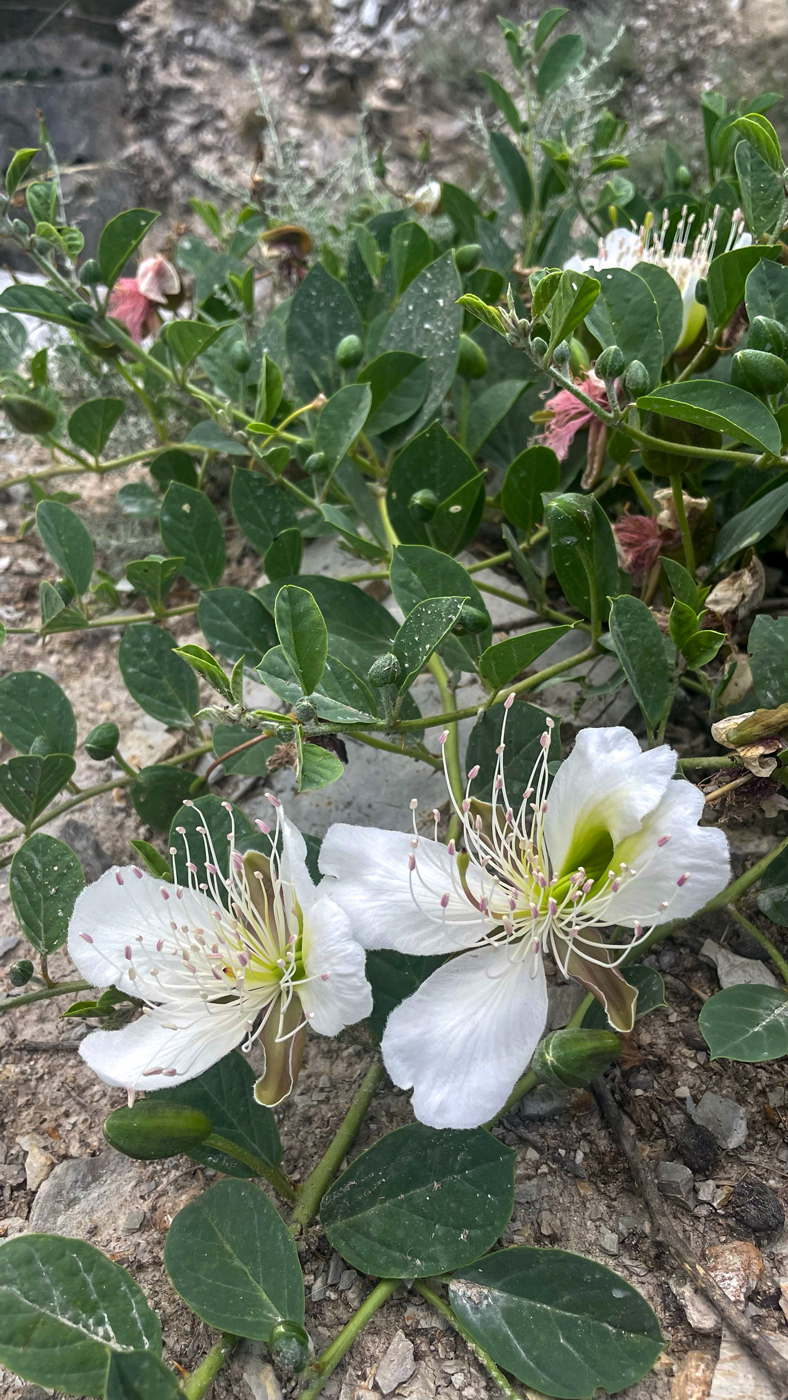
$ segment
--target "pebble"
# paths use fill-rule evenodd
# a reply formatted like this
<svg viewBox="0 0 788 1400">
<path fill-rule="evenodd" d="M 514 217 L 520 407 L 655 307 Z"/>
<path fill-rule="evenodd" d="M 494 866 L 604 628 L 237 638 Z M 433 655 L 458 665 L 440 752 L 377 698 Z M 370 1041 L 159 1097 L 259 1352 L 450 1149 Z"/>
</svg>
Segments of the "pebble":
<svg viewBox="0 0 788 1400">
<path fill-rule="evenodd" d="M 748 1128 L 746 1111 L 732 1099 L 706 1091 L 691 1115 L 694 1121 L 709 1129 L 723 1150 L 731 1150 L 742 1146 L 746 1140 Z"/>
<path fill-rule="evenodd" d="M 135 1233 L 141 1229 L 145 1216 L 145 1211 L 142 1209 L 135 1209 L 128 1212 L 123 1223 L 123 1228 L 126 1233 Z"/>
<path fill-rule="evenodd" d="M 330 1261 L 328 1274 L 326 1282 L 328 1287 L 335 1287 L 339 1282 L 345 1270 L 345 1264 L 340 1255 L 334 1251 Z"/>
<path fill-rule="evenodd" d="M 705 1400 L 708 1395 L 715 1367 L 714 1359 L 710 1354 L 699 1351 L 689 1351 L 682 1360 L 674 1376 L 670 1393 L 670 1400 Z"/>
<path fill-rule="evenodd" d="M 617 1256 L 619 1252 L 619 1235 L 605 1226 L 601 1226 L 599 1230 L 598 1240 L 600 1248 L 606 1253 L 613 1256 Z"/>
<path fill-rule="evenodd" d="M 755 1233 L 775 1233 L 783 1228 L 785 1221 L 785 1211 L 779 1198 L 770 1187 L 753 1175 L 749 1175 L 737 1184 L 732 1191 L 728 1204 L 729 1212 L 739 1224 Z"/>
<path fill-rule="evenodd" d="M 709 1400 L 779 1400 L 780 1393 L 768 1374 L 745 1345 L 724 1328 L 718 1361 L 715 1370 Z M 783 1337 L 770 1335 L 769 1340 L 784 1356 L 788 1356 L 788 1341 Z"/>
<path fill-rule="evenodd" d="M 353 1286 L 358 1276 L 357 1271 L 351 1268 L 345 1268 L 341 1275 L 338 1284 L 340 1291 L 347 1291 Z"/>
<path fill-rule="evenodd" d="M 765 964 L 756 960 L 742 957 L 721 946 L 711 939 L 707 939 L 702 946 L 699 953 L 700 958 L 713 964 L 716 969 L 721 988 L 725 989 L 731 986 L 749 984 L 777 986 L 779 981 Z"/>
<path fill-rule="evenodd" d="M 398 1330 L 377 1367 L 375 1379 L 378 1388 L 384 1395 L 388 1395 L 412 1376 L 416 1368 L 413 1344 L 402 1331 Z"/>
<path fill-rule="evenodd" d="M 706 1265 L 709 1272 L 724 1291 L 735 1302 L 743 1304 L 757 1286 L 763 1274 L 765 1266 L 759 1250 L 752 1244 L 746 1241 L 735 1241 L 730 1243 L 709 1248 L 706 1253 Z"/>
<path fill-rule="evenodd" d="M 714 1169 L 720 1157 L 720 1151 L 716 1138 L 709 1128 L 698 1122 L 689 1119 L 684 1125 L 677 1142 L 677 1149 L 687 1167 L 698 1176 L 707 1177 Z"/>
<path fill-rule="evenodd" d="M 698 1199 L 700 1203 L 707 1204 L 713 1204 L 714 1202 L 717 1190 L 717 1184 L 714 1180 L 710 1179 L 699 1184 L 697 1189 Z"/>
<path fill-rule="evenodd" d="M 656 1173 L 659 1188 L 666 1197 L 688 1203 L 692 1196 L 694 1182 L 692 1173 L 688 1167 L 682 1163 L 663 1161 L 658 1163 Z"/>
<path fill-rule="evenodd" d="M 263 1354 L 261 1342 L 245 1341 L 239 1349 L 238 1355 L 243 1367 L 243 1379 L 254 1400 L 282 1400 L 282 1390 L 273 1367 Z"/>
<path fill-rule="evenodd" d="M 17 1143 L 26 1152 L 25 1165 L 26 1186 L 29 1191 L 35 1192 L 52 1173 L 55 1163 L 51 1155 L 42 1149 L 29 1134 L 24 1134 L 16 1138 Z"/>
<path fill-rule="evenodd" d="M 86 881 L 92 883 L 99 879 L 102 874 L 112 867 L 112 859 L 99 843 L 95 834 L 89 825 L 74 818 L 67 818 L 54 834 L 76 854 L 82 865 Z"/>
<path fill-rule="evenodd" d="M 546 1085 L 539 1085 L 530 1093 L 525 1095 L 509 1116 L 513 1119 L 527 1122 L 545 1120 L 559 1115 L 567 1109 L 570 1098 L 569 1092 Z"/>
</svg>

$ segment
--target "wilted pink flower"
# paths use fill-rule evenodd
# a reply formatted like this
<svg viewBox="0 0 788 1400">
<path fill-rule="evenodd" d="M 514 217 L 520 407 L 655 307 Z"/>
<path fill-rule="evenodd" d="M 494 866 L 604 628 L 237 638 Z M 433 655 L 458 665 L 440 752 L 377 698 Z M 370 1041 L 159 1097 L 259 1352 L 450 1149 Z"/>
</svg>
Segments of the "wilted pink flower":
<svg viewBox="0 0 788 1400">
<path fill-rule="evenodd" d="M 598 421 L 594 412 L 577 398 L 571 391 L 562 389 L 546 402 L 545 408 L 553 413 L 551 421 L 547 423 L 538 441 L 551 448 L 560 460 L 564 460 L 577 433 Z M 592 370 L 578 382 L 579 387 L 602 408 L 609 409 L 604 383 Z"/>
<path fill-rule="evenodd" d="M 160 323 L 157 307 L 167 303 L 168 298 L 179 293 L 181 286 L 180 278 L 176 268 L 162 255 L 144 260 L 139 266 L 136 278 L 122 278 L 117 281 L 110 295 L 109 310 L 111 315 L 125 324 L 132 338 L 139 343 L 148 335 L 153 334 Z"/>
<path fill-rule="evenodd" d="M 632 575 L 635 582 L 640 583 L 647 577 L 662 552 L 676 547 L 681 538 L 679 531 L 662 528 L 653 516 L 625 514 L 612 524 L 620 565 Z"/>
</svg>

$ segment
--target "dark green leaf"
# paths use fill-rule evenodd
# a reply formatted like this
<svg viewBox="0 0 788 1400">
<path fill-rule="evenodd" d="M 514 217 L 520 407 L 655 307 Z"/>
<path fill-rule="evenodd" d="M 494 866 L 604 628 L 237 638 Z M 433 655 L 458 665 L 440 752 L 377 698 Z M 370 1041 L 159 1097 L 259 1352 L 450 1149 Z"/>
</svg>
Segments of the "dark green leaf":
<svg viewBox="0 0 788 1400">
<path fill-rule="evenodd" d="M 46 287 L 30 284 L 15 284 L 6 287 L 0 294 L 0 306 L 9 311 L 30 315 L 43 320 L 83 330 L 85 325 L 74 320 L 69 313 L 71 301 L 63 295 Z"/>
<path fill-rule="evenodd" d="M 149 465 L 150 473 L 156 482 L 165 490 L 171 481 L 178 481 L 187 486 L 196 487 L 198 480 L 193 458 L 191 454 L 181 449 L 169 449 L 154 456 Z"/>
<path fill-rule="evenodd" d="M 671 694 L 671 672 L 665 654 L 662 634 L 650 610 L 644 602 L 632 595 L 621 595 L 614 599 L 610 611 L 609 625 L 613 646 L 650 731 L 657 727 L 669 702 Z"/>
<path fill-rule="evenodd" d="M 125 405 L 122 399 L 110 397 L 90 399 L 81 404 L 68 418 L 68 434 L 74 444 L 96 459 L 100 456 L 116 424 L 125 411 Z"/>
<path fill-rule="evenodd" d="M 411 433 L 417 432 L 435 417 L 452 383 L 457 366 L 462 309 L 456 302 L 461 288 L 452 253 L 448 251 L 423 270 L 400 299 L 385 328 L 378 348 L 381 353 L 391 350 L 405 351 L 427 358 L 430 373 L 429 389 L 424 402 L 413 420 L 407 425 Z M 398 431 L 398 442 L 405 431 L 404 425 Z"/>
<path fill-rule="evenodd" d="M 484 479 L 468 455 L 439 423 L 435 423 L 411 440 L 399 454 L 390 473 L 387 497 L 391 523 L 399 539 L 406 543 L 429 545 L 453 554 L 463 548 L 475 534 L 484 504 Z M 408 506 L 414 493 L 425 489 L 432 491 L 439 504 L 431 520 L 424 522 L 415 518 Z M 457 497 L 462 488 L 466 488 L 467 500 Z M 460 510 L 453 509 L 459 503 Z"/>
<path fill-rule="evenodd" d="M 205 322 L 185 320 L 174 320 L 165 327 L 164 338 L 182 368 L 186 368 L 213 343 L 221 333 L 222 328 L 209 326 Z"/>
<path fill-rule="evenodd" d="M 268 549 L 278 535 L 287 530 L 297 527 L 295 511 L 283 490 L 266 482 L 259 472 L 235 468 L 229 493 L 233 514 L 243 533 L 260 556 L 264 557 Z"/>
<path fill-rule="evenodd" d="M 727 520 L 718 533 L 710 566 L 714 568 L 758 542 L 772 531 L 782 520 L 788 508 L 788 482 L 766 493 L 745 509 Z"/>
<path fill-rule="evenodd" d="M 460 597 L 428 598 L 421 602 L 408 614 L 393 640 L 391 650 L 400 663 L 402 673 L 397 686 L 401 692 L 409 689 L 430 657 L 453 627 L 460 615 L 465 599 Z"/>
<path fill-rule="evenodd" d="M 282 1150 L 275 1118 L 271 1110 L 255 1102 L 253 1090 L 256 1077 L 246 1058 L 239 1051 L 232 1051 L 198 1077 L 175 1087 L 158 1091 L 156 1097 L 192 1107 L 206 1114 L 211 1120 L 213 1134 L 224 1138 L 271 1165 L 278 1166 L 281 1161 Z M 211 1147 L 200 1146 L 189 1153 L 193 1160 L 228 1175 L 241 1178 L 254 1177 L 254 1172 L 230 1155 Z"/>
<path fill-rule="evenodd" d="M 274 581 L 298 575 L 303 556 L 303 537 L 298 527 L 291 527 L 278 535 L 269 547 L 265 556 L 265 567 L 269 580 Z"/>
<path fill-rule="evenodd" d="M 366 384 L 351 384 L 337 391 L 329 400 L 321 411 L 315 436 L 315 451 L 324 453 L 326 459 L 325 472 L 329 480 L 362 430 L 370 410 L 372 396 L 370 387 Z"/>
<path fill-rule="evenodd" d="M 513 380 L 503 380 L 489 386 L 473 398 L 468 417 L 466 444 L 469 454 L 474 457 L 482 450 L 485 443 L 533 381 Z"/>
<path fill-rule="evenodd" d="M 13 195 L 25 176 L 40 148 L 20 148 L 14 154 L 7 168 L 5 178 L 5 186 L 6 192 L 9 196 Z"/>
<path fill-rule="evenodd" d="M 663 557 L 662 562 L 667 574 L 669 584 L 675 596 L 697 613 L 701 611 L 702 603 L 699 589 L 693 578 L 685 568 L 677 562 Z"/>
<path fill-rule="evenodd" d="M 29 753 L 36 739 L 44 739 L 51 753 L 73 754 L 76 746 L 77 732 L 75 716 L 68 698 L 56 681 L 44 673 L 32 670 L 11 672 L 0 681 L 0 731 L 8 742 L 21 753 Z"/>
<path fill-rule="evenodd" d="M 83 1396 L 104 1397 L 109 1360 L 113 1351 L 147 1350 L 160 1355 L 162 1330 L 141 1289 L 127 1272 L 83 1240 L 35 1233 L 19 1236 L 0 1245 L 0 1360 L 10 1371 L 35 1384 Z"/>
<path fill-rule="evenodd" d="M 550 534 L 553 560 L 557 576 L 568 602 L 587 617 L 592 615 L 592 585 L 597 597 L 601 616 L 606 617 L 609 607 L 609 598 L 617 594 L 619 585 L 618 562 L 615 542 L 610 523 L 601 506 L 594 498 L 567 493 L 551 501 L 545 510 L 545 518 Z"/>
<path fill-rule="evenodd" d="M 182 558 L 163 558 L 155 556 L 149 556 L 144 559 L 133 561 L 126 566 L 126 576 L 136 591 L 144 595 L 157 607 L 163 606 L 164 600 L 176 578 L 184 561 Z"/>
<path fill-rule="evenodd" d="M 212 1327 L 266 1342 L 273 1326 L 282 1319 L 304 1324 L 304 1288 L 296 1245 L 273 1204 L 257 1185 L 237 1180 L 223 1180 L 211 1187 L 176 1215 L 167 1237 L 163 1260 L 173 1286 L 192 1310 Z"/>
<path fill-rule="evenodd" d="M 331 653 L 354 671 L 364 676 L 375 659 L 390 648 L 390 642 L 397 629 L 397 624 L 385 608 L 356 585 L 321 576 L 302 575 L 297 577 L 298 586 L 309 591 L 317 603 L 329 627 L 329 642 Z M 272 616 L 280 583 L 267 585 L 255 591 Z M 416 597 L 411 606 L 421 599 Z"/>
<path fill-rule="evenodd" d="M 550 339 L 549 345 L 551 350 L 568 337 L 584 320 L 592 308 L 600 293 L 600 284 L 597 279 L 575 271 L 563 271 L 561 278 L 551 304 Z"/>
<path fill-rule="evenodd" d="M 762 614 L 756 617 L 750 630 L 748 644 L 752 677 L 758 704 L 766 708 L 774 708 L 788 701 L 788 617 L 773 618 Z"/>
<path fill-rule="evenodd" d="M 160 499 L 146 482 L 130 482 L 121 487 L 117 495 L 117 503 L 123 513 L 134 518 L 152 520 L 158 519 L 160 508 Z"/>
<path fill-rule="evenodd" d="M 254 669 L 263 655 L 276 641 L 276 632 L 270 615 L 254 595 L 240 588 L 218 588 L 202 593 L 198 607 L 197 618 L 209 646 L 233 665 L 243 656 L 249 669 Z"/>
<path fill-rule="evenodd" d="M 553 450 L 543 445 L 536 444 L 527 448 L 514 459 L 508 468 L 501 493 L 501 504 L 506 518 L 514 525 L 530 534 L 534 527 L 543 517 L 542 493 L 553 492 L 559 486 L 561 471 L 557 456 Z"/>
<path fill-rule="evenodd" d="M 434 246 L 432 240 L 424 229 L 417 222 L 407 221 L 398 225 L 393 231 L 389 248 L 389 261 L 396 294 L 401 295 L 415 278 L 434 257 Z"/>
<path fill-rule="evenodd" d="M 707 278 L 708 304 L 712 325 L 719 329 L 726 325 L 745 296 L 745 285 L 748 276 L 761 259 L 776 259 L 779 255 L 778 248 L 769 248 L 755 245 L 732 249 L 714 258 L 710 266 Z"/>
<path fill-rule="evenodd" d="M 761 259 L 749 274 L 745 286 L 745 298 L 748 317 L 750 321 L 761 315 L 788 325 L 788 267 Z"/>
<path fill-rule="evenodd" d="M 311 593 L 305 589 L 291 585 L 284 585 L 277 596 L 275 606 L 275 622 L 280 644 L 295 675 L 302 685 L 305 694 L 310 694 L 319 683 L 324 671 L 328 647 L 326 624 L 320 609 Z"/>
<path fill-rule="evenodd" d="M 659 381 L 664 352 L 657 303 L 649 285 L 633 272 L 618 268 L 600 268 L 597 274 L 601 290 L 586 318 L 588 327 L 604 347 L 618 345 L 624 356 L 627 365 L 634 360 L 642 361 L 648 371 L 650 385 L 656 385 Z"/>
<path fill-rule="evenodd" d="M 174 1373 L 151 1351 L 118 1352 L 111 1352 L 105 1395 L 105 1400 L 182 1400 L 183 1392 L 177 1381 Z"/>
<path fill-rule="evenodd" d="M 507 1223 L 513 1207 L 515 1153 L 482 1129 L 466 1131 L 438 1130 L 415 1123 L 391 1132 L 355 1160 L 324 1197 L 320 1219 L 332 1246 L 354 1267 L 378 1277 L 424 1277 L 459 1267 L 490 1248 Z"/>
<path fill-rule="evenodd" d="M 571 627 L 558 625 L 553 627 L 536 628 L 489 647 L 482 655 L 479 662 L 479 673 L 497 689 L 504 687 L 561 638 Z"/>
<path fill-rule="evenodd" d="M 370 435 L 378 435 L 414 417 L 424 402 L 430 381 L 428 364 L 424 356 L 402 351 L 389 351 L 379 356 L 358 373 L 358 383 L 369 383 L 372 394 L 367 430 Z"/>
<path fill-rule="evenodd" d="M 27 345 L 27 332 L 23 323 L 16 317 L 7 313 L 0 315 L 0 374 L 10 373 L 16 369 Z"/>
<path fill-rule="evenodd" d="M 125 685 L 136 702 L 151 716 L 167 726 L 185 728 L 192 728 L 192 717 L 199 707 L 199 686 L 193 670 L 175 654 L 175 644 L 170 634 L 162 627 L 149 623 L 136 623 L 126 628 L 120 644 L 118 660 Z"/>
<path fill-rule="evenodd" d="M 100 235 L 98 247 L 98 258 L 102 279 L 110 288 L 123 271 L 126 264 L 155 220 L 159 217 L 158 213 L 142 209 L 132 209 L 119 214 L 109 221 Z"/>
<path fill-rule="evenodd" d="M 65 577 L 72 583 L 77 594 L 82 595 L 89 586 L 93 571 L 94 559 L 93 543 L 90 534 L 78 516 L 67 506 L 49 499 L 39 503 L 36 509 L 36 526 L 45 549 Z"/>
<path fill-rule="evenodd" d="M 780 427 L 767 407 L 753 395 L 735 386 L 710 379 L 694 379 L 686 383 L 666 384 L 653 392 L 638 399 L 638 406 L 641 411 L 652 411 L 706 428 L 715 429 L 729 435 L 736 441 L 742 441 L 762 450 L 779 455 L 781 443 Z"/>
<path fill-rule="evenodd" d="M 335 360 L 335 352 L 339 343 L 346 335 L 362 335 L 361 322 L 345 287 L 325 270 L 320 263 L 316 263 L 301 283 L 292 301 L 287 326 L 287 349 L 292 373 L 300 396 L 309 402 L 319 391 L 329 396 L 342 386 L 342 372 Z"/>
<path fill-rule="evenodd" d="M 757 900 L 758 908 L 774 923 L 782 927 L 788 927 L 788 852 L 783 852 L 769 865 L 761 878 L 760 889 Z"/>
<path fill-rule="evenodd" d="M 519 133 L 522 127 L 522 122 L 515 101 L 499 81 L 491 74 L 483 70 L 477 70 L 477 76 L 510 127 L 515 133 Z"/>
<path fill-rule="evenodd" d="M 585 43 L 579 34 L 570 34 L 559 37 L 545 52 L 540 63 L 536 84 L 538 95 L 543 101 L 563 86 L 574 70 L 583 60 L 585 53 Z"/>
<path fill-rule="evenodd" d="M 773 125 L 759 112 L 751 111 L 735 119 L 733 125 L 745 138 L 745 142 L 738 145 L 736 149 L 737 156 L 742 144 L 751 146 L 771 171 L 781 175 L 785 164 L 781 153 L 779 139 Z"/>
<path fill-rule="evenodd" d="M 533 187 L 524 159 L 517 148 L 507 136 L 501 131 L 490 132 L 490 153 L 502 183 L 524 217 L 529 213 L 533 200 Z"/>
<path fill-rule="evenodd" d="M 483 597 L 462 565 L 436 550 L 420 545 L 404 545 L 396 548 L 393 555 L 390 575 L 392 591 L 398 604 L 405 614 L 409 613 L 425 598 L 439 599 L 450 596 L 468 598 L 472 606 L 483 612 L 487 612 Z M 476 668 L 477 646 L 483 650 L 491 644 L 492 630 L 491 626 L 475 637 L 447 636 L 441 650 L 448 665 L 453 669 L 457 668 L 468 671 Z"/>
<path fill-rule="evenodd" d="M 218 584 L 224 571 L 226 558 L 223 528 L 215 510 L 204 493 L 174 481 L 169 486 L 161 507 L 160 530 L 165 547 L 170 555 L 183 557 L 182 573 L 200 588 L 211 588 Z"/>
<path fill-rule="evenodd" d="M 154 764 L 140 770 L 129 789 L 133 805 L 140 819 L 156 830 L 168 830 L 173 818 L 185 799 L 189 797 L 195 781 L 195 775 L 179 767 L 165 764 Z"/>
<path fill-rule="evenodd" d="M 746 1063 L 756 1063 L 785 1057 L 788 1053 L 788 996 L 783 988 L 755 984 L 741 984 L 727 988 L 705 1001 L 699 1017 L 699 1026 L 708 1045 L 712 1059 L 724 1058 Z"/>
<path fill-rule="evenodd" d="M 538 52 L 563 16 L 569 12 L 566 7 L 557 6 L 551 7 L 542 14 L 537 24 L 534 36 L 534 51 Z"/>
<path fill-rule="evenodd" d="M 396 1006 L 414 993 L 425 979 L 438 969 L 444 960 L 441 956 L 425 957 L 403 954 L 388 950 L 367 952 L 366 965 L 366 974 L 373 991 L 373 1009 L 369 1019 L 371 1028 L 377 1040 L 382 1038 L 387 1019 Z"/>
<path fill-rule="evenodd" d="M 738 144 L 735 151 L 735 163 L 740 185 L 743 208 L 748 226 L 756 236 L 771 232 L 775 228 L 783 210 L 785 198 L 782 182 L 780 178 L 749 141 L 745 140 Z"/>
<path fill-rule="evenodd" d="M 30 837 L 16 852 L 11 863 L 9 886 L 14 912 L 25 936 L 40 954 L 51 954 L 66 941 L 69 921 L 75 901 L 85 883 L 81 863 L 69 846 L 51 836 L 39 832 Z"/>
<path fill-rule="evenodd" d="M 636 1019 L 639 1019 L 655 1009 L 666 1006 L 664 982 L 660 974 L 653 968 L 643 965 L 636 965 L 622 970 L 622 974 L 626 982 L 637 990 Z M 583 1018 L 582 1024 L 584 1029 L 608 1029 L 608 1021 L 603 1005 L 595 997 L 591 1005 Z"/>
<path fill-rule="evenodd" d="M 516 701 L 508 713 L 506 724 L 506 747 L 504 753 L 504 775 L 508 791 L 521 794 L 529 784 L 533 769 L 540 756 L 548 716 L 547 712 L 524 701 Z M 479 767 L 479 772 L 471 786 L 471 795 L 482 801 L 490 802 L 505 712 L 503 702 L 484 710 L 472 729 L 469 737 L 466 758 L 466 768 Z M 552 730 L 548 756 L 550 762 L 561 761 L 560 721 L 556 721 Z"/>
<path fill-rule="evenodd" d="M 0 766 L 0 803 L 21 823 L 26 825 L 46 809 L 49 803 L 72 777 L 75 766 L 74 759 L 70 755 L 50 754 L 44 758 L 34 755 L 15 757 Z"/>
<path fill-rule="evenodd" d="M 252 747 L 226 759 L 223 766 L 226 773 L 234 773 L 246 776 L 264 776 L 267 772 L 267 760 L 273 753 L 277 740 L 260 738 Z M 217 726 L 213 731 L 212 740 L 216 756 L 221 758 L 231 750 L 255 737 L 239 726 L 226 724 Z"/>
<path fill-rule="evenodd" d="M 297 791 L 316 790 L 335 782 L 342 776 L 344 769 L 341 759 L 334 753 L 314 743 L 303 742 L 298 770 Z"/>
<path fill-rule="evenodd" d="M 249 449 L 244 443 L 233 438 L 226 433 L 212 420 L 205 420 L 196 424 L 190 431 L 185 441 L 209 451 L 231 456 L 249 456 Z"/>
<path fill-rule="evenodd" d="M 603 1265 L 563 1250 L 524 1247 L 501 1250 L 464 1271 L 450 1284 L 450 1300 L 462 1324 L 495 1361 L 527 1385 L 557 1397 L 591 1397 L 600 1389 L 613 1393 L 627 1388 L 650 1370 L 664 1346 L 658 1320 L 644 1298 L 621 1277 Z"/>
</svg>

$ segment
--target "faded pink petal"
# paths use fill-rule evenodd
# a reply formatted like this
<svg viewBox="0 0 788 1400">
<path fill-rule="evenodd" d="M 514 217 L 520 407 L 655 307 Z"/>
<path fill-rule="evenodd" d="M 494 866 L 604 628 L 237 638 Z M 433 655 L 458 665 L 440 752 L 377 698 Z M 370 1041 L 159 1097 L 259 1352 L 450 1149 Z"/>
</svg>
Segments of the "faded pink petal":
<svg viewBox="0 0 788 1400">
<path fill-rule="evenodd" d="M 158 324 L 158 315 L 155 302 L 149 299 L 140 289 L 136 279 L 121 278 L 116 283 L 111 293 L 109 304 L 109 314 L 125 324 L 131 336 L 137 343 L 141 343 L 145 335 L 152 333 Z"/>
<path fill-rule="evenodd" d="M 561 389 L 544 406 L 553 413 L 553 417 L 537 440 L 553 450 L 560 461 L 565 459 L 576 434 L 594 421 L 596 415 L 570 391 Z M 602 408 L 609 408 L 604 382 L 591 370 L 588 375 L 578 381 L 578 386 Z"/>
<path fill-rule="evenodd" d="M 619 560 L 623 568 L 632 574 L 635 582 L 640 583 L 646 578 L 663 551 L 675 548 L 680 539 L 680 532 L 663 528 L 653 516 L 624 514 L 612 524 Z"/>
<path fill-rule="evenodd" d="M 139 264 L 136 281 L 139 289 L 148 300 L 162 304 L 166 303 L 168 297 L 175 295 L 181 290 L 181 281 L 177 269 L 164 256 L 158 255 L 144 260 Z"/>
</svg>

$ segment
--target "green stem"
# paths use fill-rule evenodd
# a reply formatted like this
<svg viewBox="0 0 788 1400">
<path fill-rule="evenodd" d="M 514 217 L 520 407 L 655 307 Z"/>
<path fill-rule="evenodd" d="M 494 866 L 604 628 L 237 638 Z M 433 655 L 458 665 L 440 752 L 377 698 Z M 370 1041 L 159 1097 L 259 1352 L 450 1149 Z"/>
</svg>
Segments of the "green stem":
<svg viewBox="0 0 788 1400">
<path fill-rule="evenodd" d="M 166 442 L 168 436 L 166 428 L 159 418 L 148 395 L 142 387 L 133 377 L 121 360 L 118 360 L 116 366 L 121 376 L 131 389 L 139 398 L 150 418 L 160 443 Z"/>
<path fill-rule="evenodd" d="M 672 475 L 670 479 L 675 512 L 681 535 L 686 568 L 694 581 L 696 568 L 693 542 L 684 504 L 682 479 L 679 473 Z"/>
<path fill-rule="evenodd" d="M 741 762 L 736 756 L 726 755 L 715 755 L 717 756 L 693 757 L 679 760 L 679 767 L 683 772 L 697 770 L 706 770 L 710 771 L 732 767 L 741 766 Z"/>
<path fill-rule="evenodd" d="M 769 938 L 752 922 L 739 912 L 735 904 L 729 902 L 725 909 L 743 929 L 756 939 L 769 955 L 779 971 L 784 984 L 788 988 L 788 962 Z"/>
<path fill-rule="evenodd" d="M 345 1326 L 334 1340 L 313 1363 L 309 1370 L 317 1373 L 316 1377 L 299 1395 L 297 1400 L 317 1400 L 330 1376 L 363 1329 L 374 1315 L 395 1291 L 402 1281 L 398 1279 L 385 1279 L 380 1281 L 349 1320 Z"/>
<path fill-rule="evenodd" d="M 422 1280 L 414 1280 L 413 1288 L 454 1328 L 506 1397 L 510 1400 L 521 1400 L 520 1394 L 510 1383 L 494 1362 L 492 1358 L 480 1345 L 465 1328 L 449 1305 Z"/>
<path fill-rule="evenodd" d="M 326 1152 L 298 1190 L 295 1209 L 292 1215 L 291 1226 L 306 1227 L 318 1209 L 321 1201 L 344 1157 L 354 1142 L 364 1117 L 384 1074 L 383 1066 L 376 1060 L 369 1068 Z"/>
<path fill-rule="evenodd" d="M 255 1175 L 268 1181 L 283 1199 L 292 1204 L 297 1200 L 296 1190 L 291 1181 L 281 1169 L 263 1160 L 234 1142 L 212 1132 L 204 1141 L 202 1146 L 216 1149 L 233 1157 L 253 1171 Z"/>
<path fill-rule="evenodd" d="M 61 983 L 35 991 L 16 996 L 0 1001 L 0 1013 L 12 1010 L 16 1007 L 51 999 L 58 996 L 68 995 L 90 989 L 91 984 L 83 980 L 76 980 L 71 982 Z"/>
<path fill-rule="evenodd" d="M 650 515 L 654 515 L 658 513 L 658 509 L 655 502 L 650 498 L 643 485 L 633 468 L 628 468 L 625 474 L 626 479 L 645 511 Z"/>
<path fill-rule="evenodd" d="M 442 768 L 442 761 L 423 746 L 407 746 L 403 744 L 397 744 L 366 734 L 352 732 L 348 736 L 365 745 L 379 750 L 409 757 L 417 761 L 424 761 L 437 770 Z"/>
<path fill-rule="evenodd" d="M 75 460 L 75 466 L 57 464 L 34 473 L 28 472 L 0 481 L 0 490 L 4 490 L 13 485 L 26 484 L 30 481 L 43 481 L 57 476 L 89 473 L 93 475 L 102 475 L 146 459 L 155 455 L 165 448 L 176 448 L 193 452 L 198 450 L 188 443 L 160 443 L 155 445 L 104 463 L 93 465 L 87 462 L 60 442 L 54 444 L 57 449 Z"/>
<path fill-rule="evenodd" d="M 151 612 L 143 613 L 131 613 L 109 616 L 89 621 L 86 626 L 60 629 L 64 631 L 72 630 L 77 631 L 94 630 L 114 626 L 123 626 L 139 622 L 158 622 L 163 621 L 170 617 L 186 615 L 197 611 L 197 604 L 189 604 L 165 610 L 160 613 Z M 39 629 L 23 627 L 7 629 L 9 635 L 39 635 Z"/>
<path fill-rule="evenodd" d="M 706 341 L 705 341 L 695 355 L 676 378 L 675 383 L 679 383 L 684 382 L 690 378 L 706 355 L 708 351 L 714 349 L 714 342 L 717 332 Z"/>
<path fill-rule="evenodd" d="M 202 1400 L 215 1377 L 238 1343 L 239 1338 L 231 1333 L 224 1332 L 217 1343 L 213 1346 L 203 1361 L 184 1383 L 182 1389 L 185 1400 Z"/>
<path fill-rule="evenodd" d="M 501 598 L 518 606 L 524 610 L 531 610 L 530 604 L 528 600 L 522 596 L 519 596 L 510 591 L 497 586 L 479 581 L 476 586 L 483 592 Z"/>
</svg>

